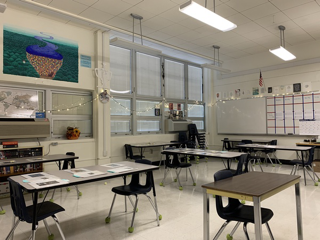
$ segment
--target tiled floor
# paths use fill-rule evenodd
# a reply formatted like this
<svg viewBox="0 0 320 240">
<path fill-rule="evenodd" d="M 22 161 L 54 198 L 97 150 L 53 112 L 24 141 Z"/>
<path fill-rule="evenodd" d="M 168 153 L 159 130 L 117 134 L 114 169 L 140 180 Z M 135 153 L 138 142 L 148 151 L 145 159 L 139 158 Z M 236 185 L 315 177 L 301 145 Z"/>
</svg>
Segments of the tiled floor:
<svg viewBox="0 0 320 240">
<path fill-rule="evenodd" d="M 169 171 L 165 187 L 160 187 L 159 184 L 163 178 L 164 168 L 155 172 L 155 179 L 159 211 L 163 217 L 159 227 L 156 224 L 154 211 L 146 198 L 141 196 L 139 203 L 139 210 L 136 215 L 134 232 L 130 234 L 127 230 L 130 225 L 132 213 L 124 214 L 124 204 L 123 197 L 117 197 L 110 224 L 106 224 L 105 219 L 110 207 L 113 195 L 110 190 L 113 186 L 122 185 L 122 179 L 109 180 L 106 186 L 103 181 L 79 186 L 84 195 L 77 201 L 75 188 L 68 192 L 63 188 L 62 193 L 58 190 L 55 196 L 55 202 L 63 206 L 67 211 L 58 214 L 66 239 L 71 240 L 118 240 L 122 239 L 147 240 L 162 240 L 166 239 L 173 240 L 192 240 L 203 239 L 202 194 L 201 185 L 213 181 L 213 174 L 218 170 L 222 169 L 224 165 L 219 161 L 209 159 L 209 163 L 194 164 L 192 168 L 197 183 L 196 187 L 192 186 L 191 177 L 188 182 L 182 181 L 184 190 L 179 192 L 177 183 L 173 182 L 174 176 L 174 171 Z M 270 226 L 276 240 L 289 240 L 297 239 L 294 188 L 292 187 L 262 202 L 262 206 L 273 209 L 274 216 L 270 222 Z M 306 187 L 301 180 L 301 193 L 304 239 L 320 239 L 318 231 L 320 217 L 320 188 L 314 186 L 312 181 L 308 178 Z M 4 239 L 11 227 L 12 221 L 12 214 L 9 199 L 1 199 L 0 203 L 8 213 L 0 216 L 0 240 Z M 214 198 L 211 199 L 211 219 L 210 234 L 212 238 L 223 222 L 217 215 L 215 211 Z M 30 233 L 31 225 L 21 222 L 16 231 L 14 239 L 27 239 Z M 265 171 L 284 173 L 290 173 L 291 167 L 286 165 L 273 167 L 269 165 L 268 167 L 264 166 Z M 43 240 L 47 239 L 46 230 L 41 222 L 35 238 Z M 59 232 L 50 218 L 49 223 L 56 240 L 61 239 Z M 241 240 L 246 239 L 240 227 L 235 234 L 234 239 Z M 229 225 L 219 239 L 225 239 L 226 234 L 232 229 L 233 224 Z M 254 239 L 254 227 L 250 223 L 248 229 L 250 237 Z M 265 227 L 263 227 L 263 239 L 270 239 Z M 185 180 L 184 170 L 181 174 L 181 180 Z M 30 195 L 26 195 L 26 199 L 30 199 Z"/>
</svg>

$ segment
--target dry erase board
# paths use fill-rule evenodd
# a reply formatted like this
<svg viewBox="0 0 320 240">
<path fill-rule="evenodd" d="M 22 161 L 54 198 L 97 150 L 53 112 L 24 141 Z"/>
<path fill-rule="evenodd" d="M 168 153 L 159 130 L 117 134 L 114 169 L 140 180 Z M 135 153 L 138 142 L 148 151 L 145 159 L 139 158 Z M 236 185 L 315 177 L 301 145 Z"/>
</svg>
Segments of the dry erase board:
<svg viewBox="0 0 320 240">
<path fill-rule="evenodd" d="M 245 99 L 225 101 L 219 101 L 217 104 L 217 132 L 220 134 L 267 134 L 266 107 L 266 98 L 255 98 L 253 99 Z"/>
<path fill-rule="evenodd" d="M 314 126 L 315 122 L 300 122 L 300 120 L 320 120 L 320 93 L 305 93 L 307 94 L 285 95 L 283 96 L 267 97 L 267 116 L 268 134 L 292 134 L 309 135 L 310 131 L 309 126 Z M 301 127 L 303 128 L 301 134 L 300 131 Z"/>
</svg>

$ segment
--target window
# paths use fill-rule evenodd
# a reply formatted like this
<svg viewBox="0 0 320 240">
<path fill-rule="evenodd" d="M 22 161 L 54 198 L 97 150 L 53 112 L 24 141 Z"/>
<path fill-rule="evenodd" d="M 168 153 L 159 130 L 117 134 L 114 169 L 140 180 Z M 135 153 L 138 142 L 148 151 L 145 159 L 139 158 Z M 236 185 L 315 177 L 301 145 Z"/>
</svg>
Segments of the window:
<svg viewBox="0 0 320 240">
<path fill-rule="evenodd" d="M 111 85 L 111 91 L 115 93 L 121 94 L 126 93 L 130 93 L 132 88 L 131 87 L 131 51 L 123 48 L 112 46 L 110 46 L 110 69 L 112 74 L 110 87 Z"/>
<path fill-rule="evenodd" d="M 147 101 L 137 100 L 136 103 L 137 126 L 137 132 L 158 132 L 161 130 L 160 126 L 161 116 L 156 116 L 155 111 L 156 108 L 160 108 L 160 102 L 152 101 Z"/>
<path fill-rule="evenodd" d="M 200 130 L 204 130 L 204 105 L 188 104 L 188 118 L 192 120 L 193 123 L 197 125 L 197 129 Z"/>
<path fill-rule="evenodd" d="M 111 133 L 115 133 L 113 134 L 120 133 L 124 133 L 126 134 L 131 133 L 131 100 L 129 99 L 111 98 L 110 102 L 111 120 Z"/>
<path fill-rule="evenodd" d="M 140 53 L 136 53 L 136 64 L 137 86 L 137 93 L 138 95 L 142 95 L 160 97 L 161 95 L 161 83 L 160 58 Z"/>
<path fill-rule="evenodd" d="M 53 137 L 60 137 L 65 136 L 67 127 L 78 127 L 81 133 L 81 137 L 92 137 L 92 97 L 91 93 L 74 93 L 56 92 L 52 92 L 52 108 L 51 112 L 52 134 Z"/>
<path fill-rule="evenodd" d="M 202 101 L 202 68 L 192 66 L 188 65 L 188 100 Z"/>
<path fill-rule="evenodd" d="M 165 62 L 164 66 L 165 72 L 164 77 L 165 75 L 165 97 L 167 98 L 180 99 L 184 99 L 185 97 L 185 85 L 184 68 L 184 64 L 177 62 L 171 61 L 166 59 Z"/>
</svg>

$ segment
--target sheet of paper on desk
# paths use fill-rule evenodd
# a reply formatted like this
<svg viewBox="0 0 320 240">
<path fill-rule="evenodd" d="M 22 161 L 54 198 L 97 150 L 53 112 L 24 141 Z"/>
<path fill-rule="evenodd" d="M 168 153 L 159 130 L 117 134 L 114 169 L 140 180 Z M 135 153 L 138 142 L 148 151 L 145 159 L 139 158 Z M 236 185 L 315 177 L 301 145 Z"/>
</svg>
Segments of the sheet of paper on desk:
<svg viewBox="0 0 320 240">
<path fill-rule="evenodd" d="M 27 179 L 41 179 L 52 178 L 53 175 L 47 174 L 49 173 L 42 172 L 38 172 L 36 173 L 26 174 L 20 175 L 23 177 Z"/>
<path fill-rule="evenodd" d="M 108 170 L 108 172 L 113 173 L 117 173 L 129 171 L 133 169 L 134 168 L 128 167 L 120 167 L 116 168 Z"/>
<path fill-rule="evenodd" d="M 106 174 L 105 172 L 97 171 L 89 171 L 85 172 L 80 172 L 74 173 L 74 175 L 72 176 L 82 178 L 95 176 L 100 175 Z"/>
<path fill-rule="evenodd" d="M 72 168 L 74 169 L 70 169 L 64 170 L 64 171 L 72 173 L 86 172 L 90 172 L 90 170 L 83 168 Z"/>
<path fill-rule="evenodd" d="M 100 166 L 107 167 L 113 167 L 113 168 L 125 166 L 123 164 L 113 163 L 108 163 L 110 164 L 105 164 Z"/>
<path fill-rule="evenodd" d="M 50 179 L 32 179 L 28 184 L 37 189 L 39 189 L 54 186 L 67 184 L 69 182 L 58 178 L 52 178 Z"/>
</svg>

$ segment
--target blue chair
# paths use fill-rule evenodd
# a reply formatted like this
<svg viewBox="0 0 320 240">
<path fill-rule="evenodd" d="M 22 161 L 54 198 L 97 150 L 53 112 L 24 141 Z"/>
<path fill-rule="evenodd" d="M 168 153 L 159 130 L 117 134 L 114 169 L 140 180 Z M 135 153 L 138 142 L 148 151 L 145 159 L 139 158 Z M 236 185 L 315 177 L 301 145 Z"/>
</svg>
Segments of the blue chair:
<svg viewBox="0 0 320 240">
<path fill-rule="evenodd" d="M 26 222 L 32 224 L 33 214 L 33 205 L 27 206 L 26 205 L 22 189 L 20 185 L 14 181 L 8 178 L 10 189 L 11 208 L 12 208 L 14 216 L 13 222 L 13 226 L 6 239 L 7 240 L 13 237 L 14 232 L 18 225 L 21 221 Z M 37 211 L 37 217 L 36 221 L 38 226 L 38 222 L 43 220 L 49 236 L 49 240 L 54 238 L 54 235 L 51 233 L 47 223 L 46 218 L 52 217 L 56 224 L 63 240 L 66 240 L 60 226 L 58 219 L 55 214 L 66 210 L 59 205 L 49 201 L 38 203 L 36 207 Z M 32 231 L 31 240 L 35 235 L 35 230 Z M 36 229 L 39 227 L 36 225 Z"/>
<path fill-rule="evenodd" d="M 232 221 L 236 221 L 237 223 L 233 229 L 230 234 L 227 235 L 227 240 L 231 240 L 234 233 L 237 229 L 241 222 L 243 224 L 243 229 L 247 240 L 249 240 L 249 236 L 247 232 L 247 223 L 254 223 L 254 210 L 253 206 L 248 206 L 241 203 L 238 199 L 228 198 L 228 203 L 224 208 L 222 198 L 223 197 L 216 195 L 216 208 L 218 215 L 223 219 L 227 221 L 223 224 L 214 238 L 214 240 L 217 240 L 227 225 Z M 269 226 L 268 222 L 273 216 L 272 210 L 264 208 L 261 208 L 261 212 L 262 224 L 266 224 L 267 229 L 269 233 L 271 239 L 274 240 L 271 230 Z M 220 170 L 214 174 L 214 181 L 219 181 L 228 178 L 233 177 L 232 171 L 228 170 Z"/>
<path fill-rule="evenodd" d="M 315 147 L 312 147 L 309 152 L 308 160 L 304 162 L 304 168 L 303 170 L 308 173 L 308 174 L 314 183 L 315 186 L 319 186 L 318 185 L 317 181 L 320 181 L 320 179 L 316 173 L 314 172 L 312 164 L 313 162 L 314 157 L 314 153 Z M 294 160 L 290 161 L 290 164 L 293 164 L 293 167 L 291 172 L 290 175 L 295 174 L 299 167 L 303 165 L 302 162 L 302 160 Z M 309 169 L 312 173 L 312 176 L 309 171 Z"/>
<path fill-rule="evenodd" d="M 133 214 L 132 218 L 131 225 L 128 229 L 129 233 L 132 233 L 134 230 L 133 224 L 134 224 L 135 215 L 137 211 L 138 202 L 139 198 L 138 195 L 142 195 L 146 196 L 154 209 L 156 213 L 156 218 L 158 226 L 160 225 L 159 220 L 161 220 L 163 216 L 159 215 L 157 205 L 156 198 L 154 195 L 154 203 L 151 199 L 147 194 L 151 191 L 154 186 L 153 177 L 153 175 L 151 171 L 150 172 L 146 172 L 146 181 L 144 185 L 143 186 L 140 182 L 140 174 L 133 174 L 131 180 L 131 182 L 127 185 L 123 185 L 115 187 L 113 187 L 111 191 L 115 193 L 109 213 L 105 220 L 106 223 L 110 223 L 111 219 L 111 215 L 112 211 L 115 201 L 117 195 L 121 195 L 127 197 L 129 197 L 129 199 L 133 207 Z M 152 163 L 151 161 L 144 159 L 142 160 L 137 160 L 134 162 L 139 163 L 151 165 Z M 133 202 L 130 196 L 135 196 L 136 198 L 135 205 Z"/>
</svg>

